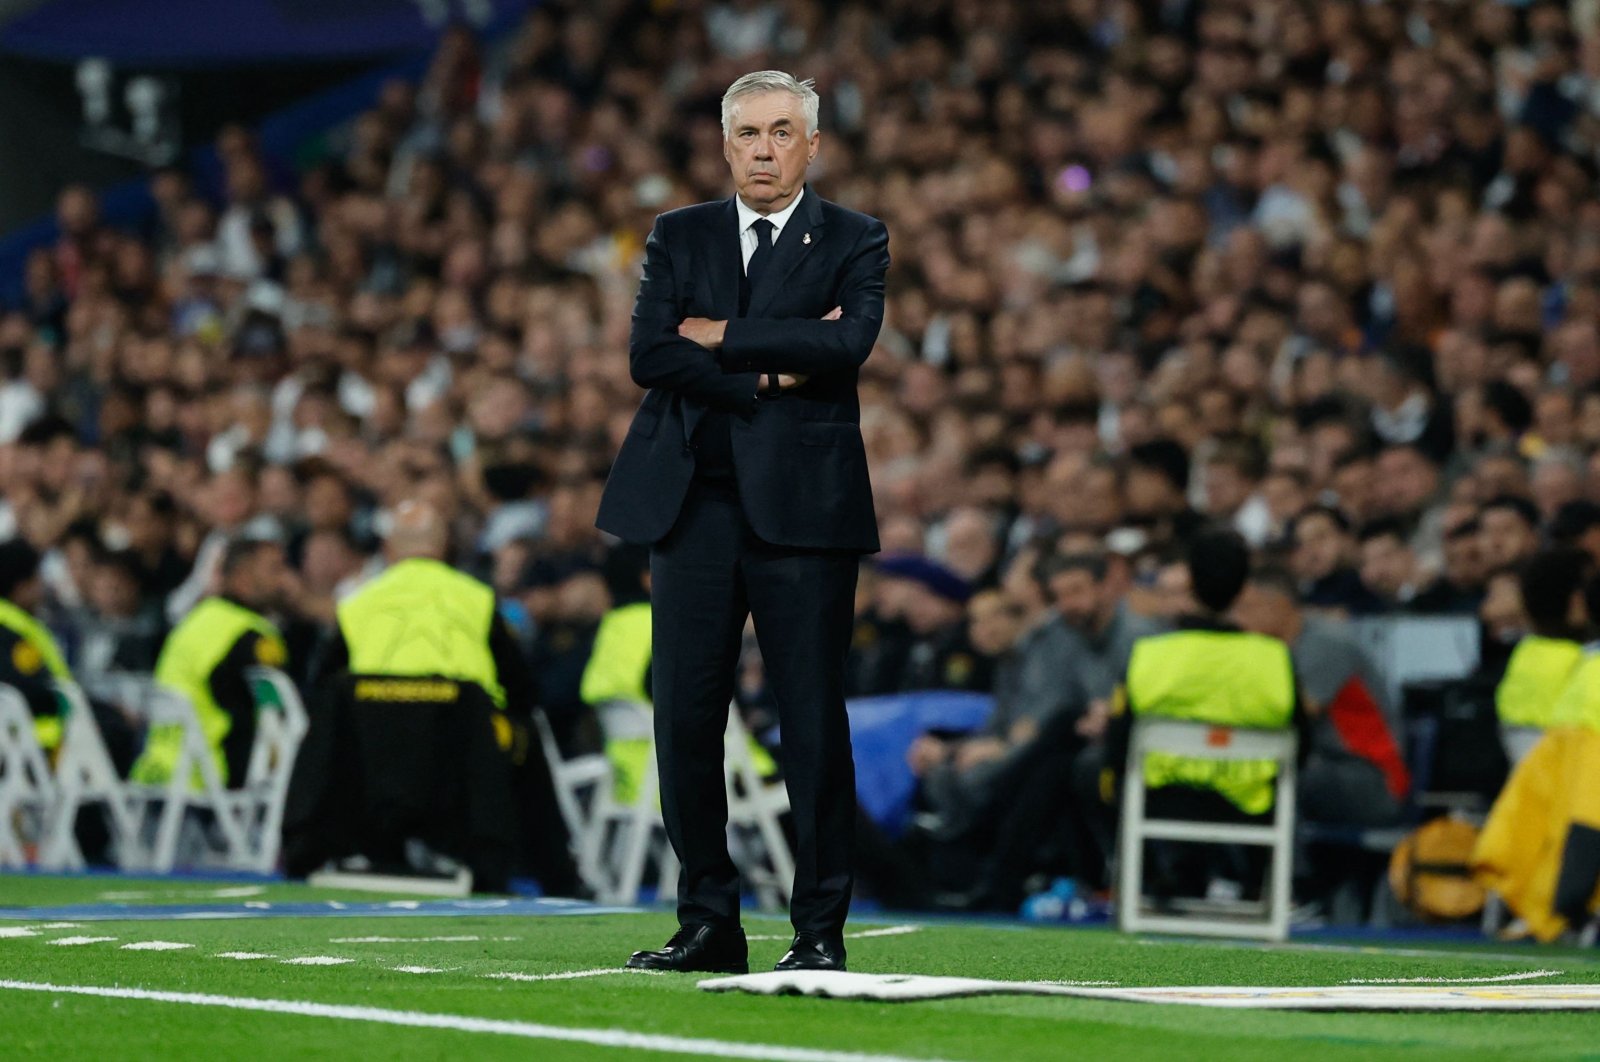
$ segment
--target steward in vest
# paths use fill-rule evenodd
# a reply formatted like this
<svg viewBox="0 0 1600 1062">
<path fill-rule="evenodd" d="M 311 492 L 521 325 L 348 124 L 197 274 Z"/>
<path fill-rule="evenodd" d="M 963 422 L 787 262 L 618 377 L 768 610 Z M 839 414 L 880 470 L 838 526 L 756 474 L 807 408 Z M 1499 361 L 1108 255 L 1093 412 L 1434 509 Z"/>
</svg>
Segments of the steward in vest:
<svg viewBox="0 0 1600 1062">
<path fill-rule="evenodd" d="M 626 702 L 651 707 L 652 617 L 648 550 L 625 544 L 615 548 L 607 559 L 606 572 L 614 604 L 602 618 L 582 680 L 581 693 L 585 703 L 596 708 L 607 702 Z M 615 800 L 623 804 L 633 803 L 653 750 L 650 738 L 606 738 L 605 751 L 613 771 Z M 776 762 L 752 734 L 750 746 L 758 773 L 768 780 L 777 774 Z"/>
<path fill-rule="evenodd" d="M 257 705 L 246 673 L 255 666 L 283 668 L 288 660 L 283 636 L 265 614 L 276 609 L 283 598 L 288 571 L 282 546 L 274 540 L 243 538 L 227 544 L 221 567 L 222 593 L 201 600 L 167 636 L 156 665 L 154 682 L 187 698 L 193 706 L 224 783 L 233 789 L 244 783 L 255 738 Z M 149 730 L 144 749 L 129 774 L 132 781 L 158 786 L 167 783 L 179 759 L 183 734 L 178 726 L 162 725 Z"/>
<path fill-rule="evenodd" d="M 1544 735 L 1515 768 L 1492 809 L 1472 857 L 1476 881 L 1497 893 L 1537 939 L 1548 942 L 1586 925 L 1600 904 L 1600 758 L 1600 643 L 1590 643 L 1548 716 Z M 1600 576 L 1590 576 L 1583 593 L 1589 615 L 1600 614 Z"/>
<path fill-rule="evenodd" d="M 1124 683 L 1116 691 L 1107 738 L 1107 755 L 1101 795 L 1109 802 L 1119 793 L 1118 777 L 1126 765 L 1134 717 L 1149 715 L 1238 727 L 1273 729 L 1305 726 L 1289 647 L 1277 639 L 1244 631 L 1224 617 L 1245 586 L 1250 567 L 1248 547 L 1233 531 L 1204 531 L 1191 538 L 1188 555 L 1193 595 L 1203 612 L 1179 617 L 1177 631 L 1142 638 L 1134 643 Z M 1266 822 L 1273 808 L 1277 765 L 1263 761 L 1210 761 L 1165 754 L 1150 754 L 1142 767 L 1150 817 L 1230 822 Z M 1184 857 L 1171 845 L 1154 842 L 1150 867 L 1154 891 L 1171 895 L 1187 889 L 1189 874 L 1179 883 Z M 1253 875 L 1253 870 L 1232 860 L 1232 869 L 1208 868 L 1207 875 L 1240 881 Z M 1302 733 L 1302 750 L 1310 743 Z"/>
<path fill-rule="evenodd" d="M 1582 589 L 1590 565 L 1585 554 L 1572 546 L 1543 550 L 1526 563 L 1519 576 L 1523 604 L 1531 631 L 1516 644 L 1496 693 L 1496 710 L 1502 727 L 1549 727 L 1555 708 L 1582 658 L 1583 630 L 1588 620 Z"/>
<path fill-rule="evenodd" d="M 1264 567 L 1253 572 L 1234 612 L 1245 629 L 1281 640 L 1290 647 L 1294 665 L 1308 704 L 1317 708 L 1303 767 L 1298 774 L 1298 811 L 1303 818 L 1319 823 L 1361 828 L 1385 826 L 1397 820 L 1410 787 L 1410 777 L 1396 738 L 1392 711 L 1386 703 L 1386 686 L 1344 621 L 1306 613 L 1300 606 L 1298 583 L 1292 574 L 1282 568 Z"/>
<path fill-rule="evenodd" d="M 342 673 L 360 676 L 447 678 L 480 686 L 494 704 L 496 738 L 512 765 L 513 793 L 528 865 L 548 895 L 575 895 L 583 890 L 568 846 L 569 837 L 537 731 L 529 724 L 539 696 L 533 674 L 499 608 L 493 589 L 446 564 L 450 532 L 440 512 L 429 503 L 407 502 L 399 506 L 384 548 L 389 567 L 338 605 L 336 627 L 312 684 L 321 690 Z"/>
<path fill-rule="evenodd" d="M 72 680 L 64 656 L 50 631 L 32 615 L 43 602 L 43 586 L 39 574 L 41 555 L 22 538 L 0 543 L 0 684 L 14 686 L 27 702 L 34 719 L 36 741 L 48 753 L 59 747 L 62 734 L 60 707 L 51 687 L 51 679 Z"/>
</svg>

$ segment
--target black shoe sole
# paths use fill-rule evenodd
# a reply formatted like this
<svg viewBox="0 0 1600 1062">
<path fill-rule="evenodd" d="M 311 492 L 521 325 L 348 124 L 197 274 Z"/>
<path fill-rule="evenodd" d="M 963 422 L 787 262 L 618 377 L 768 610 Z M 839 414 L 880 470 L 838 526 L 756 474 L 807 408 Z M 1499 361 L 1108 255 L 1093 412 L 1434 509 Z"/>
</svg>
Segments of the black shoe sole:
<svg viewBox="0 0 1600 1062">
<path fill-rule="evenodd" d="M 668 966 L 652 966 L 634 963 L 630 960 L 623 968 L 648 972 L 744 975 L 749 973 L 749 964 L 744 964 L 709 967 L 680 968 Z"/>
</svg>

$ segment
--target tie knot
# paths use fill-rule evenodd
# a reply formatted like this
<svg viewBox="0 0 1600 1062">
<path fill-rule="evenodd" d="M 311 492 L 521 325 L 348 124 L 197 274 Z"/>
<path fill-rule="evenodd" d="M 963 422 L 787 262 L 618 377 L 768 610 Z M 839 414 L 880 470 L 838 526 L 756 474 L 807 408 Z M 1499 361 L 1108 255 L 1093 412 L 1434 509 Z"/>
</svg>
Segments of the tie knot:
<svg viewBox="0 0 1600 1062">
<path fill-rule="evenodd" d="M 758 237 L 758 245 L 765 246 L 770 246 L 772 242 L 772 234 L 775 229 L 774 223 L 764 217 L 752 222 L 752 228 Z"/>
</svg>

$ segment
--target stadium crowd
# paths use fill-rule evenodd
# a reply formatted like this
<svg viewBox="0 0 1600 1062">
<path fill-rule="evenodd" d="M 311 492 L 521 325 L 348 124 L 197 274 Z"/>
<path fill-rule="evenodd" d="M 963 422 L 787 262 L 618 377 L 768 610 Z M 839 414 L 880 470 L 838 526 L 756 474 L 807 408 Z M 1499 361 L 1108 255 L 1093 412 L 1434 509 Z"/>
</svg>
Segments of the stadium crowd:
<svg viewBox="0 0 1600 1062">
<path fill-rule="evenodd" d="M 542 3 L 511 38 L 491 46 L 450 31 L 420 86 L 391 82 L 371 109 L 329 136 L 310 165 L 262 156 L 246 129 L 221 134 L 216 171 L 155 173 L 149 223 L 131 231 L 102 225 L 93 192 L 74 186 L 59 197 L 60 240 L 28 258 L 25 300 L 0 315 L 0 538 L 22 538 L 44 556 L 42 612 L 80 674 L 153 667 L 163 632 L 213 588 L 230 538 L 276 538 L 290 561 L 269 601 L 285 628 L 289 670 L 304 678 L 340 598 L 380 566 L 378 544 L 401 499 L 422 497 L 448 517 L 458 565 L 490 581 L 538 674 L 541 703 L 570 752 L 587 739 L 583 677 L 602 616 L 640 597 L 639 561 L 591 526 L 605 475 L 638 400 L 625 353 L 643 238 L 657 212 L 729 194 L 719 157 L 718 97 L 737 75 L 767 65 L 815 78 L 823 101 L 819 193 L 886 221 L 893 238 L 887 321 L 861 380 L 862 423 L 885 552 L 865 565 L 849 678 L 854 695 L 957 688 L 995 692 L 1002 711 L 981 738 L 924 737 L 911 751 L 931 831 L 960 834 L 992 811 L 1004 767 L 1048 734 L 1093 755 L 1133 639 L 1194 610 L 1182 549 L 1198 527 L 1224 523 L 1244 537 L 1261 563 L 1237 618 L 1287 639 L 1316 628 L 1315 666 L 1296 659 L 1310 696 L 1331 700 L 1347 673 L 1347 618 L 1414 613 L 1481 616 L 1489 670 L 1528 627 L 1516 573 L 1548 542 L 1600 553 L 1600 10 L 1593 4 L 1211 0 L 882 0 Z M 1383 822 L 1403 789 L 1333 772 L 1328 811 Z M 741 673 L 746 709 L 764 708 L 754 644 Z M 1092 800 L 1092 760 L 1061 800 Z M 1327 735 L 1329 757 L 1361 757 L 1340 734 Z M 1373 777 L 1394 781 L 1392 757 L 1366 757 Z"/>
</svg>

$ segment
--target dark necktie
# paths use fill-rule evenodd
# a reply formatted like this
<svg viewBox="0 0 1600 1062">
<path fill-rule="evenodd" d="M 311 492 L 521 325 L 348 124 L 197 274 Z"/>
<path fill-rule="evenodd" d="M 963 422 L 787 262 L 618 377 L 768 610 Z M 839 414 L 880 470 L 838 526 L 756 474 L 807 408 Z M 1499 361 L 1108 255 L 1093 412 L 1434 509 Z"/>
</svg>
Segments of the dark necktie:
<svg viewBox="0 0 1600 1062">
<path fill-rule="evenodd" d="M 774 251 L 773 240 L 774 225 L 769 219 L 761 218 L 752 223 L 751 228 L 756 236 L 756 247 L 746 267 L 746 279 L 745 292 L 753 293 L 760 281 L 763 272 L 769 263 Z M 741 301 L 740 313 L 741 317 L 747 312 L 751 294 L 747 294 Z"/>
</svg>

